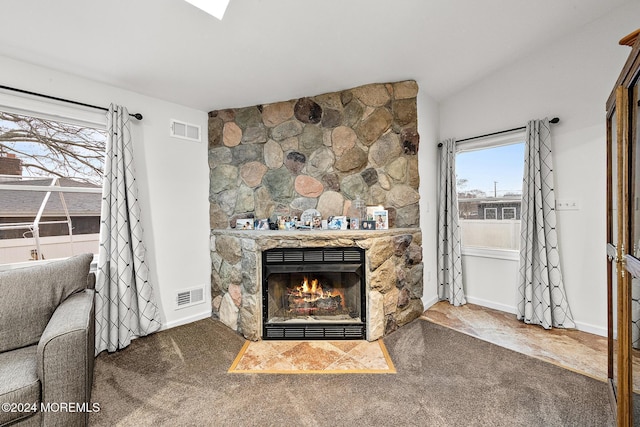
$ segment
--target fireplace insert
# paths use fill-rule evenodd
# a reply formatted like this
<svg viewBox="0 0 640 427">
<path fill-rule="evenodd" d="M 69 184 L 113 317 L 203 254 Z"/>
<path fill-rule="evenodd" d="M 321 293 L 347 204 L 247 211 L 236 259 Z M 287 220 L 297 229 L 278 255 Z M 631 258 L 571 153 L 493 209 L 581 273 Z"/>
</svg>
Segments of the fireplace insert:
<svg viewBox="0 0 640 427">
<path fill-rule="evenodd" d="M 267 250 L 262 252 L 263 306 L 263 339 L 366 339 L 366 299 L 365 292 L 366 280 L 364 267 L 365 251 L 359 248 L 280 248 Z"/>
</svg>

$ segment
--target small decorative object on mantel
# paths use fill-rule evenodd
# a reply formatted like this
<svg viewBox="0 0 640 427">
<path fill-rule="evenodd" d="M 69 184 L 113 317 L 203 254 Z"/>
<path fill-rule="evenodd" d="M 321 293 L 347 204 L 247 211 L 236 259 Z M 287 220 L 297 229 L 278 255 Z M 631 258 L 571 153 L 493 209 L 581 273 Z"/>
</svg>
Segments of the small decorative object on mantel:
<svg viewBox="0 0 640 427">
<path fill-rule="evenodd" d="M 375 221 L 371 220 L 364 220 L 361 225 L 361 229 L 369 231 L 370 230 L 375 230 Z"/>
<path fill-rule="evenodd" d="M 386 210 L 377 210 L 373 213 L 375 220 L 375 229 L 380 230 L 387 230 L 388 228 L 388 211 Z"/>
<path fill-rule="evenodd" d="M 321 229 L 321 215 L 319 211 L 315 209 L 306 209 L 301 215 L 300 220 L 300 224 L 297 228 L 309 229 L 313 228 L 314 229 Z"/>
<path fill-rule="evenodd" d="M 353 203 L 354 209 L 355 209 L 357 218 L 361 221 L 366 219 L 366 206 L 365 201 L 361 199 L 359 195 L 358 195 Z"/>
<path fill-rule="evenodd" d="M 287 230 L 291 230 L 295 229 L 298 223 L 299 222 L 297 217 L 293 216 L 295 217 L 287 217 L 288 220 L 285 223 L 285 229 Z"/>
<path fill-rule="evenodd" d="M 347 221 L 346 216 L 332 216 L 334 217 L 329 217 L 328 222 L 328 228 L 332 230 L 346 230 L 348 225 Z"/>
<path fill-rule="evenodd" d="M 253 225 L 253 219 L 251 218 L 247 218 L 243 219 L 237 219 L 236 222 L 236 229 L 239 230 L 251 230 L 254 228 Z"/>
<path fill-rule="evenodd" d="M 256 219 L 254 225 L 254 229 L 257 230 L 270 230 L 269 221 L 266 217 L 265 219 Z"/>
<path fill-rule="evenodd" d="M 284 215 L 280 216 L 277 216 L 277 221 L 278 227 L 276 227 L 280 230 L 290 230 L 295 228 L 296 226 L 297 218 Z"/>
<path fill-rule="evenodd" d="M 371 221 L 376 219 L 374 215 L 375 212 L 384 210 L 384 206 L 380 205 L 376 206 L 367 206 L 366 209 L 366 218 L 364 219 Z"/>
</svg>

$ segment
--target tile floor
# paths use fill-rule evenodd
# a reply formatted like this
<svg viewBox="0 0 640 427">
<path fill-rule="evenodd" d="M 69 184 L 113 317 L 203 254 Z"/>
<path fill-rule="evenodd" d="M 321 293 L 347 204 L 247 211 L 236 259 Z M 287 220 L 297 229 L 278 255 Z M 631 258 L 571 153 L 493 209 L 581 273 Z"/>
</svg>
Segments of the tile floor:
<svg viewBox="0 0 640 427">
<path fill-rule="evenodd" d="M 442 300 L 424 312 L 422 318 L 490 342 L 549 362 L 603 381 L 607 380 L 607 338 L 581 331 L 558 329 L 546 330 L 539 326 L 525 324 L 517 320 L 515 315 L 472 304 L 456 307 Z"/>
</svg>

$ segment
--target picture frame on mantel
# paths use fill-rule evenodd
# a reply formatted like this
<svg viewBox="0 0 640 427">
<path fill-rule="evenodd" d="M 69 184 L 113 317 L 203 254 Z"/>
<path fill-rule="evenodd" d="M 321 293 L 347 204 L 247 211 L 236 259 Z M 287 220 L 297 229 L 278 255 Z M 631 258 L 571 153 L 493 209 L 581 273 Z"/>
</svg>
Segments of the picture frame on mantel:
<svg viewBox="0 0 640 427">
<path fill-rule="evenodd" d="M 253 219 L 249 218 L 250 219 L 244 218 L 246 219 L 237 219 L 236 222 L 236 230 L 253 230 L 254 228 Z"/>
<path fill-rule="evenodd" d="M 376 210 L 378 211 L 374 211 L 373 216 L 374 214 L 375 228 L 377 230 L 387 230 L 388 228 L 388 211 L 386 210 Z"/>
<path fill-rule="evenodd" d="M 269 221 L 267 217 L 263 219 L 256 219 L 254 225 L 254 229 L 257 230 L 268 230 L 270 229 L 269 225 Z"/>
<path fill-rule="evenodd" d="M 385 209 L 383 205 L 380 205 L 376 206 L 367 206 L 366 209 L 366 220 L 371 221 L 375 220 L 375 216 L 374 215 L 376 211 L 381 211 Z"/>
<path fill-rule="evenodd" d="M 334 216 L 329 219 L 328 226 L 328 228 L 334 230 L 346 230 L 348 225 L 347 221 L 346 216 Z"/>
<path fill-rule="evenodd" d="M 375 221 L 371 220 L 363 220 L 361 224 L 361 229 L 363 230 L 372 231 L 370 230 L 375 230 Z"/>
</svg>

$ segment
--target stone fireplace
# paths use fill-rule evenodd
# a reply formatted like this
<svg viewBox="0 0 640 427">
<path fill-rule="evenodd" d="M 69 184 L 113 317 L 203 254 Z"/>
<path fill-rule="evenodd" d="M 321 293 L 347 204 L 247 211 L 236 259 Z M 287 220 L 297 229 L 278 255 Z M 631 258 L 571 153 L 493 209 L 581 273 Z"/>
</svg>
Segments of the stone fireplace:
<svg viewBox="0 0 640 427">
<path fill-rule="evenodd" d="M 423 290 L 422 236 L 418 228 L 397 228 L 388 230 L 372 231 L 346 230 L 264 231 L 240 230 L 212 230 L 211 237 L 213 286 L 217 286 L 218 295 L 214 297 L 214 309 L 221 321 L 250 340 L 264 339 L 264 317 L 262 300 L 264 296 L 263 253 L 273 249 L 307 249 L 358 248 L 364 250 L 364 267 L 362 272 L 365 280 L 364 298 L 365 310 L 364 335 L 367 340 L 375 340 L 418 317 L 424 311 L 421 299 Z"/>
<path fill-rule="evenodd" d="M 356 276 L 363 278 L 360 311 L 343 307 L 342 319 L 326 320 L 327 313 L 305 305 L 290 294 L 293 307 L 287 308 L 301 313 L 306 309 L 315 311 L 314 316 L 321 316 L 323 325 L 332 323 L 359 324 L 362 338 L 374 340 L 419 316 L 422 311 L 422 237 L 420 232 L 417 113 L 416 102 L 418 88 L 414 81 L 367 85 L 348 90 L 259 106 L 212 111 L 209 115 L 210 210 L 213 312 L 227 325 L 253 341 L 268 337 L 267 329 L 275 334 L 286 333 L 271 324 L 302 323 L 300 318 L 271 321 L 263 300 L 270 297 L 265 285 L 273 272 L 264 270 L 263 255 L 274 249 L 362 249 L 362 265 L 359 273 L 351 272 L 350 281 Z M 358 230 L 235 230 L 239 219 L 243 224 L 257 219 L 275 221 L 278 216 L 300 216 L 306 209 L 316 209 L 322 216 L 353 215 L 352 202 L 359 198 L 369 205 L 381 205 L 388 211 L 389 229 L 372 231 Z M 323 280 L 332 282 L 328 287 L 336 288 L 335 275 L 324 274 Z M 337 298 L 322 297 L 321 307 L 334 304 Z M 291 334 L 299 333 L 299 327 L 287 327 Z M 277 299 L 292 290 L 280 290 Z M 328 334 L 338 333 L 322 326 Z"/>
</svg>

